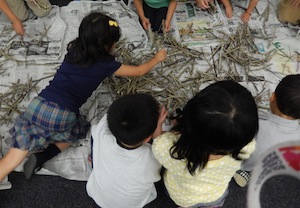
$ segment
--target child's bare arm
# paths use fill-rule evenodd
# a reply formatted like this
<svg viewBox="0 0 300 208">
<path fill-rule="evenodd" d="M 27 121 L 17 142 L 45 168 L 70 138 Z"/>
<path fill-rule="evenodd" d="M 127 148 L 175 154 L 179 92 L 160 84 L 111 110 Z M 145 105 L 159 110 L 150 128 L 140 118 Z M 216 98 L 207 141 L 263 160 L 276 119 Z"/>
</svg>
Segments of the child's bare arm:
<svg viewBox="0 0 300 208">
<path fill-rule="evenodd" d="M 221 0 L 221 1 L 225 8 L 225 12 L 227 17 L 230 18 L 232 17 L 232 12 L 233 14 L 232 10 L 232 6 L 230 0 Z"/>
<path fill-rule="evenodd" d="M 171 22 L 172 18 L 177 6 L 177 0 L 170 0 L 167 13 L 165 23 L 165 28 L 166 32 L 169 32 L 171 28 Z"/>
<path fill-rule="evenodd" d="M 153 58 L 149 61 L 145 63 L 138 66 L 123 65 L 122 63 L 121 67 L 114 73 L 114 75 L 119 76 L 141 76 L 145 74 L 155 67 L 157 64 L 165 60 L 167 56 L 166 50 L 165 49 L 161 49 L 163 50 L 158 51 Z"/>
<path fill-rule="evenodd" d="M 5 0 L 0 0 L 0 10 L 4 11 L 3 12 L 8 18 L 12 23 L 14 29 L 16 33 L 20 35 L 24 35 L 25 33 L 25 31 L 22 22 L 20 20 L 13 12 L 10 8 Z"/>
<path fill-rule="evenodd" d="M 137 10 L 137 12 L 141 20 L 143 28 L 146 30 L 148 30 L 148 26 L 150 23 L 148 18 L 146 17 L 145 16 L 143 8 L 143 5 L 142 0 L 134 0 L 134 4 Z"/>
<path fill-rule="evenodd" d="M 157 127 L 152 136 L 152 138 L 156 138 L 157 137 L 163 133 L 162 128 L 162 126 L 166 118 L 167 114 L 167 112 L 164 106 L 163 106 L 160 111 L 160 113 L 159 118 L 157 123 Z"/>
<path fill-rule="evenodd" d="M 241 18 L 244 23 L 247 23 L 250 19 L 251 14 L 253 10 L 256 6 L 258 2 L 258 0 L 251 0 L 246 11 L 242 14 Z"/>
</svg>

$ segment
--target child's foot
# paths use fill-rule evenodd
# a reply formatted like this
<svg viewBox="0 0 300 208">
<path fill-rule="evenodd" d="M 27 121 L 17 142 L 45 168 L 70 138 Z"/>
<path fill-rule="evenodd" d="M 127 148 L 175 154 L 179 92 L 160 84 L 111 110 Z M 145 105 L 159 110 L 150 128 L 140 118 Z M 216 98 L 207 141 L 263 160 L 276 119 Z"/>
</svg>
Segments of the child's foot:
<svg viewBox="0 0 300 208">
<path fill-rule="evenodd" d="M 36 154 L 31 154 L 28 159 L 24 165 L 24 174 L 26 179 L 30 179 L 34 173 L 35 173 L 41 169 L 42 168 L 42 164 L 39 164 Z"/>
<path fill-rule="evenodd" d="M 8 180 L 8 179 L 7 175 L 2 181 L 1 183 L 0 181 L 0 190 L 2 190 L 11 189 L 12 185 Z"/>
<path fill-rule="evenodd" d="M 44 151 L 36 153 L 30 155 L 29 158 L 24 165 L 24 172 L 26 179 L 28 179 L 32 177 L 32 175 L 42 168 L 43 164 L 61 152 L 59 148 L 54 144 L 49 144 L 49 145 Z"/>
<path fill-rule="evenodd" d="M 246 171 L 238 170 L 233 177 L 236 183 L 241 187 L 245 187 L 248 183 L 250 179 L 250 173 Z"/>
</svg>

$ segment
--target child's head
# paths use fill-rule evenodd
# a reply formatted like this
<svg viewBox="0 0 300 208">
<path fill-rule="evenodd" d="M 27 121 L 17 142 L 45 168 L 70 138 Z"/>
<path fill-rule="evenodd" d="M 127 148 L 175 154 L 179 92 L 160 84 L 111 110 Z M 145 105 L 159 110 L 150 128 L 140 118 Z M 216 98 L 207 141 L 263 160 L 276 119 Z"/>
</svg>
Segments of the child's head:
<svg viewBox="0 0 300 208">
<path fill-rule="evenodd" d="M 237 160 L 241 149 L 253 139 L 258 129 L 258 116 L 256 104 L 250 92 L 245 88 L 236 82 L 228 80 L 229 81 L 220 81 L 210 85 L 204 89 L 188 102 L 184 108 L 181 121 L 175 129 L 179 130 L 181 135 L 177 143 L 170 150 L 172 157 L 179 159 L 186 159 L 189 172 L 193 175 L 197 168 L 203 169 L 206 165 L 210 155 L 231 155 Z"/>
<path fill-rule="evenodd" d="M 142 144 L 145 140 L 149 140 L 154 132 L 157 126 L 157 120 L 158 122 L 160 108 L 158 103 L 151 95 L 145 94 L 132 94 L 121 97 L 112 103 L 108 110 L 108 126 L 113 135 L 115 136 L 118 141 L 126 145 L 134 147 Z"/>
<path fill-rule="evenodd" d="M 80 65 L 87 65 L 95 63 L 99 60 L 104 59 L 111 58 L 110 54 L 111 50 L 114 45 L 120 38 L 121 34 L 119 26 L 117 22 L 112 18 L 101 13 L 96 12 L 88 15 L 83 19 L 80 25 L 78 38 L 71 42 L 68 47 L 68 51 L 69 53 L 67 57 L 70 62 L 76 63 Z"/>
<path fill-rule="evenodd" d="M 283 78 L 280 82 L 276 88 L 274 93 L 272 95 L 270 100 L 271 102 L 271 108 L 273 112 L 276 112 L 276 106 L 280 112 L 286 116 L 290 117 L 294 119 L 300 119 L 300 74 L 296 74 L 294 75 L 289 75 Z M 272 101 L 277 101 L 275 102 Z"/>
</svg>

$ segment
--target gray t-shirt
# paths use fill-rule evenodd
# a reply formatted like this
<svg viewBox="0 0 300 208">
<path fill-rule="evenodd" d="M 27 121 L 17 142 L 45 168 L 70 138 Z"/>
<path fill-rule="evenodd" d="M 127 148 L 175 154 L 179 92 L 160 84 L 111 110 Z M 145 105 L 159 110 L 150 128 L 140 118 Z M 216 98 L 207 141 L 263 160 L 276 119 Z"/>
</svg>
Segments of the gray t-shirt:
<svg viewBox="0 0 300 208">
<path fill-rule="evenodd" d="M 254 167 L 256 163 L 264 152 L 271 147 L 280 143 L 291 141 L 300 141 L 300 129 L 299 120 L 290 120 L 283 118 L 271 113 L 263 114 L 259 115 L 259 130 L 257 136 L 256 142 L 256 147 L 255 151 L 251 154 L 250 158 L 246 160 L 242 163 L 242 170 L 251 171 Z"/>
</svg>

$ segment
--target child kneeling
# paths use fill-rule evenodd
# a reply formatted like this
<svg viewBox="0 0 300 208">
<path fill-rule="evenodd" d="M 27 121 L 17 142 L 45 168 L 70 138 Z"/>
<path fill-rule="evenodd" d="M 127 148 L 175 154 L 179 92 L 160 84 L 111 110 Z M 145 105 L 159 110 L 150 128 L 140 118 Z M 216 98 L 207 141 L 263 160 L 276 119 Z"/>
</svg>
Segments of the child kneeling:
<svg viewBox="0 0 300 208">
<path fill-rule="evenodd" d="M 154 183 L 161 179 L 160 174 L 161 166 L 153 156 L 151 144 L 148 143 L 149 141 L 162 133 L 162 126 L 167 114 L 164 108 L 160 109 L 159 105 L 155 99 L 151 96 L 146 94 L 133 94 L 124 96 L 116 100 L 110 107 L 107 113 L 98 124 L 92 127 L 91 134 L 93 141 L 92 153 L 93 163 L 93 169 L 86 186 L 88 194 L 97 204 L 103 208 L 120 207 L 124 208 L 143 207 L 156 198 L 157 194 Z"/>
</svg>

